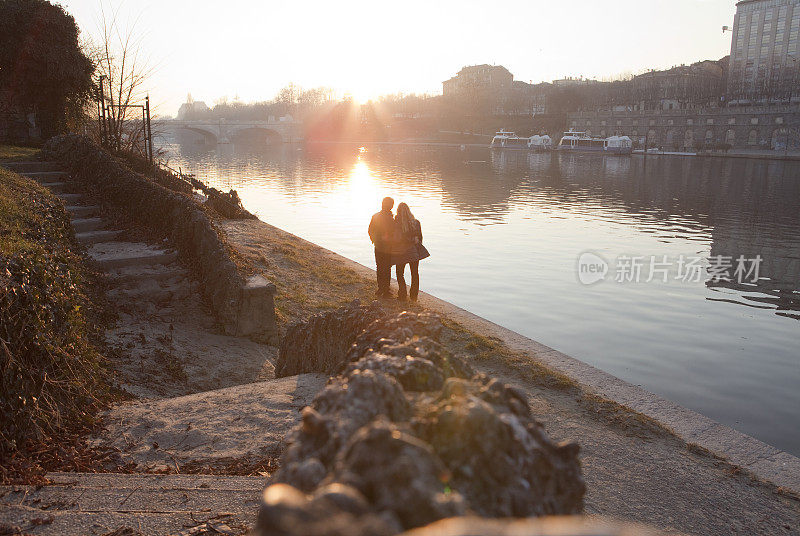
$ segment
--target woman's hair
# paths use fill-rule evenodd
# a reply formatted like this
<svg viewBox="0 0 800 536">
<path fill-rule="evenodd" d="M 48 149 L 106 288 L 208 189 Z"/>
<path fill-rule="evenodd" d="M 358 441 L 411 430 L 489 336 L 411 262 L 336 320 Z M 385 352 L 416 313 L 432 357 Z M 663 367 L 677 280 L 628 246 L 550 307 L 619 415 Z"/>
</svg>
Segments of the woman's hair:
<svg viewBox="0 0 800 536">
<path fill-rule="evenodd" d="M 399 225 L 401 230 L 404 234 L 412 232 L 414 224 L 416 220 L 406 203 L 402 202 L 397 206 L 396 221 Z"/>
</svg>

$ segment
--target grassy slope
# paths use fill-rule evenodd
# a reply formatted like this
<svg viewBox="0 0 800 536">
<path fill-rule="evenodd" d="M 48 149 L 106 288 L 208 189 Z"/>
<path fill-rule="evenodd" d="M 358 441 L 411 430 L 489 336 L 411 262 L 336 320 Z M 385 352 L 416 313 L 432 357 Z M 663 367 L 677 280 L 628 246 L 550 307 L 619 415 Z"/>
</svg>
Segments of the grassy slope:
<svg viewBox="0 0 800 536">
<path fill-rule="evenodd" d="M 0 161 L 16 161 L 35 160 L 39 153 L 39 149 L 28 147 L 24 147 L 5 145 L 0 144 Z"/>
<path fill-rule="evenodd" d="M 56 241 L 69 241 L 68 229 L 61 226 L 51 218 L 47 218 L 44 212 L 36 209 L 42 199 L 48 199 L 49 193 L 35 182 L 0 167 L 0 254 L 9 255 L 17 253 L 44 253 L 46 249 L 42 236 L 49 236 Z"/>
<path fill-rule="evenodd" d="M 0 452 L 4 461 L 0 476 L 0 482 L 28 480 L 35 475 L 60 466 L 65 454 L 78 452 L 70 443 L 78 436 L 77 430 L 91 426 L 94 422 L 95 411 L 109 394 L 103 359 L 97 350 L 99 316 L 88 291 L 95 285 L 94 276 L 84 268 L 81 257 L 74 253 L 76 246 L 69 218 L 59 199 L 34 181 L 0 168 Z M 23 152 L 25 158 L 33 153 Z"/>
</svg>

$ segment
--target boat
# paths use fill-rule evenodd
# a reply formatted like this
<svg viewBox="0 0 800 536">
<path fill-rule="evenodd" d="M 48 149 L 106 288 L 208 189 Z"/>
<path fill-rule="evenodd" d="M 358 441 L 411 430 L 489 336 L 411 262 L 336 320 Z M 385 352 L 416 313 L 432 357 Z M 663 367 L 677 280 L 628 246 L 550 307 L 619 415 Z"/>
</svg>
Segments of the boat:
<svg viewBox="0 0 800 536">
<path fill-rule="evenodd" d="M 607 154 L 617 154 L 630 155 L 632 152 L 632 140 L 627 136 L 613 136 L 606 138 L 597 138 L 589 136 L 586 132 L 582 132 L 570 130 L 569 132 L 565 132 L 558 146 L 558 150 L 563 151 L 590 152 L 599 152 Z"/>
<path fill-rule="evenodd" d="M 528 150 L 528 146 L 529 138 L 520 138 L 515 133 L 501 129 L 500 131 L 496 133 L 490 145 L 490 148 L 511 149 Z"/>
<path fill-rule="evenodd" d="M 538 136 L 540 135 L 534 135 L 529 138 L 528 146 L 530 150 L 537 152 L 543 152 L 548 151 L 552 149 L 552 138 L 547 135 Z"/>
<path fill-rule="evenodd" d="M 552 149 L 552 140 L 548 135 L 540 136 L 536 135 L 526 138 L 517 136 L 514 132 L 502 130 L 496 133 L 490 145 L 490 148 L 512 149 L 523 150 L 530 150 L 540 152 L 546 151 Z"/>
</svg>

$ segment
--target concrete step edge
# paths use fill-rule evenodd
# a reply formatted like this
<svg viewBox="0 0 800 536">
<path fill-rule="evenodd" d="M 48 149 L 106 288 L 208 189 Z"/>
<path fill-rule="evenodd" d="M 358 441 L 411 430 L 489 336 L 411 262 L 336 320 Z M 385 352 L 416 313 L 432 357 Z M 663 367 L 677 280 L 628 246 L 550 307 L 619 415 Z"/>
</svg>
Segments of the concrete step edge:
<svg viewBox="0 0 800 536">
<path fill-rule="evenodd" d="M 71 221 L 73 227 L 76 233 L 81 233 L 100 230 L 106 225 L 106 221 L 101 218 L 93 217 L 88 218 L 72 218 Z"/>
<path fill-rule="evenodd" d="M 164 252 L 151 255 L 144 255 L 125 257 L 121 257 L 110 259 L 95 259 L 101 269 L 106 270 L 134 266 L 164 264 L 170 264 L 176 261 L 178 257 L 177 252 Z"/>
<path fill-rule="evenodd" d="M 88 246 L 109 242 L 114 242 L 119 238 L 119 234 L 95 234 L 103 231 L 90 231 L 83 233 L 76 233 L 76 239 L 82 244 Z"/>
<path fill-rule="evenodd" d="M 188 270 L 181 268 L 176 268 L 158 272 L 123 273 L 122 274 L 114 273 L 107 274 L 112 281 L 119 284 L 143 280 L 148 280 L 161 281 L 177 277 L 189 278 L 189 274 Z"/>
<path fill-rule="evenodd" d="M 219 490 L 238 489 L 244 491 L 252 489 L 261 490 L 265 487 L 268 481 L 268 477 L 256 476 L 181 474 L 113 473 L 85 473 L 51 472 L 46 475 L 47 479 L 53 482 L 53 485 L 71 485 L 77 488 L 104 489 L 111 487 L 115 489 L 204 489 Z"/>
</svg>

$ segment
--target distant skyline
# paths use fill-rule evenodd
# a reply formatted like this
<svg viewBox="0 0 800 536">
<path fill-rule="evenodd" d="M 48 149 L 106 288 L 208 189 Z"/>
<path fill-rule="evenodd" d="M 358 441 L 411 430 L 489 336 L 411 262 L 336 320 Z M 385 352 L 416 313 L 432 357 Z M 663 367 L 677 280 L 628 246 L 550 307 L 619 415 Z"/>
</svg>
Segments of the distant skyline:
<svg viewBox="0 0 800 536">
<path fill-rule="evenodd" d="M 464 66 L 483 63 L 505 65 L 517 80 L 537 82 L 569 77 L 603 78 L 722 57 L 730 53 L 730 33 L 721 33 L 722 25 L 732 26 L 736 0 L 575 0 L 568 2 L 534 0 L 488 3 L 484 0 L 438 1 L 407 0 L 403 4 L 360 0 L 282 2 L 252 0 L 232 0 L 221 2 L 177 0 L 136 2 L 106 2 L 102 5 L 117 7 L 121 28 L 133 26 L 156 70 L 149 83 L 151 98 L 159 114 L 174 116 L 188 93 L 210 105 L 222 97 L 248 102 L 272 99 L 279 89 L 291 82 L 305 88 L 325 86 L 361 101 L 391 93 L 441 93 L 441 84 Z M 99 32 L 101 0 L 63 0 L 58 2 L 75 17 L 83 33 L 95 37 Z"/>
</svg>

